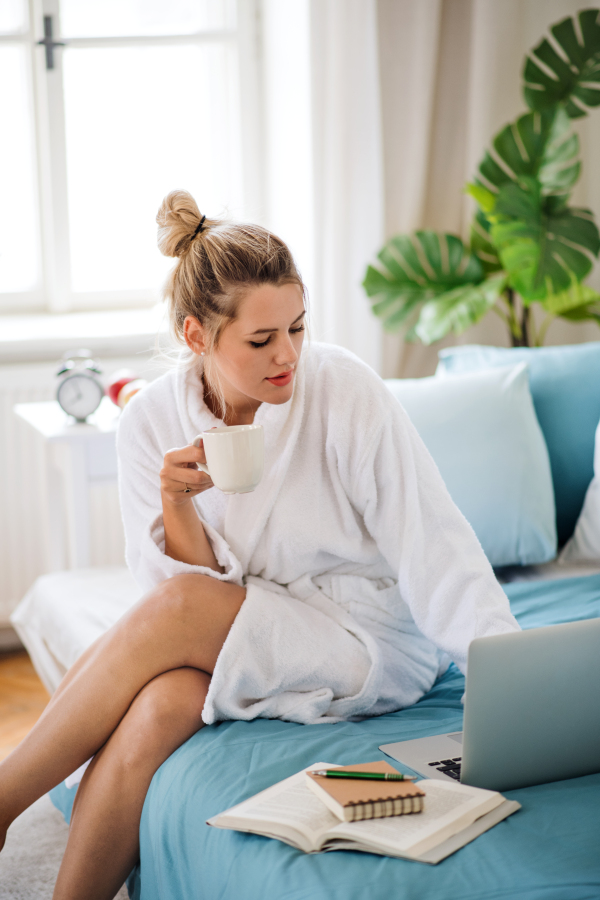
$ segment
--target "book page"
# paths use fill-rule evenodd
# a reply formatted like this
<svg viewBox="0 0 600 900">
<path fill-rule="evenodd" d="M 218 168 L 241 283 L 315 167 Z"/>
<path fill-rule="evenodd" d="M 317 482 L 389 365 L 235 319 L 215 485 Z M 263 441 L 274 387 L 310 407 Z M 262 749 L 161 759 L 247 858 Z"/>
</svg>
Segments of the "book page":
<svg viewBox="0 0 600 900">
<path fill-rule="evenodd" d="M 305 770 L 273 786 L 210 820 L 209 824 L 219 827 L 232 827 L 241 830 L 250 830 L 270 836 L 277 834 L 278 826 L 283 826 L 282 835 L 289 842 L 291 830 L 299 833 L 296 843 L 305 851 L 316 850 L 319 846 L 323 835 L 339 823 L 339 819 L 309 790 L 305 783 Z"/>
<path fill-rule="evenodd" d="M 289 822 L 311 834 L 317 836 L 339 823 L 339 819 L 312 792 L 307 789 L 303 779 L 287 786 L 286 789 L 252 804 L 245 814 L 255 819 L 260 818 L 278 822 Z"/>
<path fill-rule="evenodd" d="M 417 783 L 426 793 L 424 811 L 418 814 L 397 816 L 358 822 L 337 824 L 327 835 L 327 847 L 337 838 L 348 839 L 365 846 L 391 850 L 418 855 L 437 845 L 501 803 L 504 799 L 500 794 L 463 785 L 431 780 L 423 780 Z"/>
</svg>

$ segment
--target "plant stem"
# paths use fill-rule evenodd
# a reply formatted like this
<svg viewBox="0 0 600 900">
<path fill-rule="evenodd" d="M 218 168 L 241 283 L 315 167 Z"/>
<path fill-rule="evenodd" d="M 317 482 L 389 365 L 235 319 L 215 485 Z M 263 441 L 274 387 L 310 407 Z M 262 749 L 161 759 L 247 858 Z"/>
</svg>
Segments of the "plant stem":
<svg viewBox="0 0 600 900">
<path fill-rule="evenodd" d="M 521 302 L 519 307 L 517 296 L 515 290 L 508 286 L 503 298 L 508 310 L 507 324 L 510 330 L 511 345 L 514 347 L 526 347 L 534 345 L 535 330 L 530 307 Z"/>
<path fill-rule="evenodd" d="M 531 308 L 523 304 L 521 324 L 522 343 L 521 346 L 532 346 L 530 339 L 530 332 L 533 332 L 533 324 L 531 320 Z"/>
<path fill-rule="evenodd" d="M 515 308 L 516 304 L 515 291 L 508 286 L 503 296 L 508 310 L 508 323 L 510 331 L 511 345 L 514 347 L 522 346 L 522 329 L 517 317 Z"/>
<path fill-rule="evenodd" d="M 555 314 L 550 313 L 546 317 L 542 323 L 538 332 L 535 344 L 535 346 L 542 346 L 544 342 L 546 335 L 548 329 L 553 320 L 557 317 Z"/>
<path fill-rule="evenodd" d="M 497 305 L 493 305 L 492 309 L 503 321 L 507 326 L 510 330 L 511 326 L 510 321 L 508 315 L 501 310 Z"/>
</svg>

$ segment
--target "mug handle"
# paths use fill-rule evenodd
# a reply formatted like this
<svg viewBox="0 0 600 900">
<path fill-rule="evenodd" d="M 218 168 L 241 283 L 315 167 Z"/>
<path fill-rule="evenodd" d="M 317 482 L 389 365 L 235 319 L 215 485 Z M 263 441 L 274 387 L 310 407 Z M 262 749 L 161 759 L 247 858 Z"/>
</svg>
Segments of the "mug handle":
<svg viewBox="0 0 600 900">
<path fill-rule="evenodd" d="M 201 470 L 207 474 L 212 478 L 212 477 L 207 465 L 201 463 L 197 463 L 197 468 Z M 198 435 L 192 442 L 194 447 L 199 448 L 200 444 L 202 440 L 202 435 Z"/>
</svg>

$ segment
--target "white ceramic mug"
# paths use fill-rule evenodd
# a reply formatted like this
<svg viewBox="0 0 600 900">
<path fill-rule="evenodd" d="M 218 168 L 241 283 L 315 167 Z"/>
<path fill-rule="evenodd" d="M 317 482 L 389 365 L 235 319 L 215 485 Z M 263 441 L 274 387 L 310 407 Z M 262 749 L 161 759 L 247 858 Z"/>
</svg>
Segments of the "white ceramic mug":
<svg viewBox="0 0 600 900">
<path fill-rule="evenodd" d="M 263 474 L 264 460 L 264 434 L 262 425 L 248 424 L 250 425 L 225 426 L 206 431 L 194 439 L 193 444 L 198 447 L 203 442 L 207 465 L 198 463 L 198 468 L 208 474 L 217 488 L 227 494 L 251 492 L 257 487 Z"/>
</svg>

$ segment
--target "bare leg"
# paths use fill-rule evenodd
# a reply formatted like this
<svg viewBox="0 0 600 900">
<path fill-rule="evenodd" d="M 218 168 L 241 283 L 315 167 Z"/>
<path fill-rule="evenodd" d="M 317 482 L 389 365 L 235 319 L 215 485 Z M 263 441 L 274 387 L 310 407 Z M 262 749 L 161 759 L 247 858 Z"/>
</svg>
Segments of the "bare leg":
<svg viewBox="0 0 600 900">
<path fill-rule="evenodd" d="M 245 597 L 244 588 L 206 576 L 186 575 L 173 578 L 159 586 L 124 616 L 91 650 L 84 663 L 15 751 L 0 764 L 0 848 L 10 822 L 39 797 L 57 784 L 100 749 L 117 727 L 134 698 L 145 685 L 157 676 L 172 669 L 190 667 L 212 674 L 220 650 Z"/>
<path fill-rule="evenodd" d="M 139 858 L 139 824 L 144 800 L 154 772 L 171 753 L 202 726 L 201 714 L 210 680 L 209 676 L 195 669 L 181 668 L 160 675 L 143 688 L 104 747 L 96 754 L 78 789 L 72 817 L 69 839 L 54 892 L 54 900 L 112 900 Z"/>
</svg>

